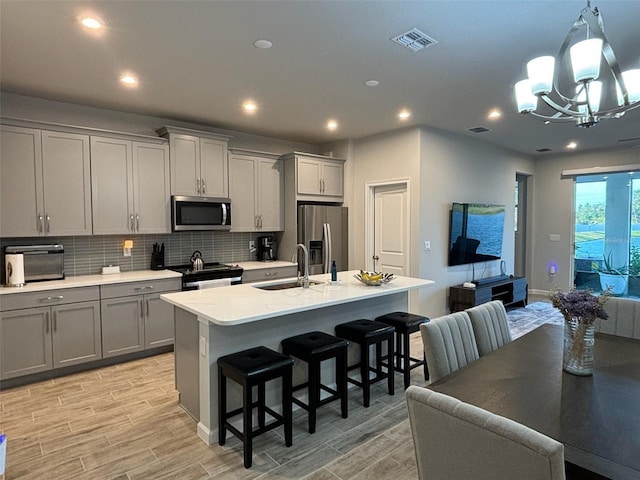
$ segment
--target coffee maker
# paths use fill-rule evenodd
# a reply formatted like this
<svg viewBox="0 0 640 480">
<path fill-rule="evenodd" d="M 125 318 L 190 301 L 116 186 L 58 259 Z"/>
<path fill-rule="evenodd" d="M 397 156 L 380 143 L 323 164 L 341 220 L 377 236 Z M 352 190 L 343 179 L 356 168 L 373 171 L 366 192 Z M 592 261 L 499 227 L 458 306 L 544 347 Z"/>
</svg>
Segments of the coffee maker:
<svg viewBox="0 0 640 480">
<path fill-rule="evenodd" d="M 259 261 L 276 261 L 276 245 L 273 236 L 258 236 L 258 242 L 257 257 Z"/>
</svg>

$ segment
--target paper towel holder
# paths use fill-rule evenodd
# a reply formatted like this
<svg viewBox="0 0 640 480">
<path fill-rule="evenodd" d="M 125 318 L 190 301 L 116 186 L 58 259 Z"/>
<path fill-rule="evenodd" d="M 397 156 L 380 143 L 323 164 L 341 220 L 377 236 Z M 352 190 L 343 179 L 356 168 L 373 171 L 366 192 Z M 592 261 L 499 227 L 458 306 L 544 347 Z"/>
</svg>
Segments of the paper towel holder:
<svg viewBox="0 0 640 480">
<path fill-rule="evenodd" d="M 24 272 L 24 254 L 5 254 L 5 263 L 6 285 L 10 287 L 21 287 L 25 285 Z"/>
</svg>

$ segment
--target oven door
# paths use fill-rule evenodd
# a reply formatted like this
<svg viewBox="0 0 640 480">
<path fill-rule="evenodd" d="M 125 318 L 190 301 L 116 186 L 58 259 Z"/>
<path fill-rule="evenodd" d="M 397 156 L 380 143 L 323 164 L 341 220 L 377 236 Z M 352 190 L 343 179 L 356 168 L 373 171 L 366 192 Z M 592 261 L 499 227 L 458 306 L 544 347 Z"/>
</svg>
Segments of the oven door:
<svg viewBox="0 0 640 480">
<path fill-rule="evenodd" d="M 172 231 L 230 230 L 231 226 L 231 204 L 230 199 L 206 197 L 182 196 L 172 196 Z"/>
</svg>

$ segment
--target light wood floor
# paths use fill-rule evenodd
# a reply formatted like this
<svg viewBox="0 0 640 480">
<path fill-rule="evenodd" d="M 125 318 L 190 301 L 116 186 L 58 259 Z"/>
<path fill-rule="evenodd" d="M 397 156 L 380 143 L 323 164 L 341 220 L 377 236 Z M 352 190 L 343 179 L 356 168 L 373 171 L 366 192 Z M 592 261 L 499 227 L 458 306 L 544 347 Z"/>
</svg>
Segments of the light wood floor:
<svg viewBox="0 0 640 480">
<path fill-rule="evenodd" d="M 0 432 L 7 434 L 6 479 L 92 479 L 136 480 L 141 479 L 295 479 L 332 480 L 341 479 L 412 480 L 418 478 L 400 374 L 396 374 L 396 395 L 388 396 L 382 381 L 373 387 L 371 406 L 363 409 L 360 389 L 350 389 L 349 419 L 340 418 L 338 401 L 319 409 L 317 432 L 313 435 L 307 434 L 307 414 L 300 410 L 294 412 L 294 443 L 289 449 L 284 446 L 281 428 L 258 437 L 255 442 L 252 469 L 243 468 L 241 445 L 235 437 L 228 439 L 225 447 L 205 445 L 196 435 L 196 423 L 178 405 L 174 388 L 173 357 L 170 353 L 0 392 Z M 412 340 L 414 356 L 422 356 L 420 334 L 414 334 Z M 412 371 L 412 384 L 425 385 L 421 367 Z"/>
</svg>

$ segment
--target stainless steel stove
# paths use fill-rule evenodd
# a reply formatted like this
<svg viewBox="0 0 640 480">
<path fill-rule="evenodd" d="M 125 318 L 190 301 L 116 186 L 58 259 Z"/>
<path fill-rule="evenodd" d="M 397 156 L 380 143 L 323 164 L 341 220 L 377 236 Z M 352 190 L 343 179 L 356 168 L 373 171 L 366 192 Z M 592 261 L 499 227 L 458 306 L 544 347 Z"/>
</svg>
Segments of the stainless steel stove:
<svg viewBox="0 0 640 480">
<path fill-rule="evenodd" d="M 171 266 L 166 268 L 177 272 L 182 273 L 182 291 L 201 289 L 216 286 L 220 286 L 229 283 L 233 285 L 242 283 L 243 268 L 237 265 L 230 265 L 214 262 L 212 263 L 205 263 L 204 268 L 200 270 L 192 270 L 190 265 Z"/>
</svg>

